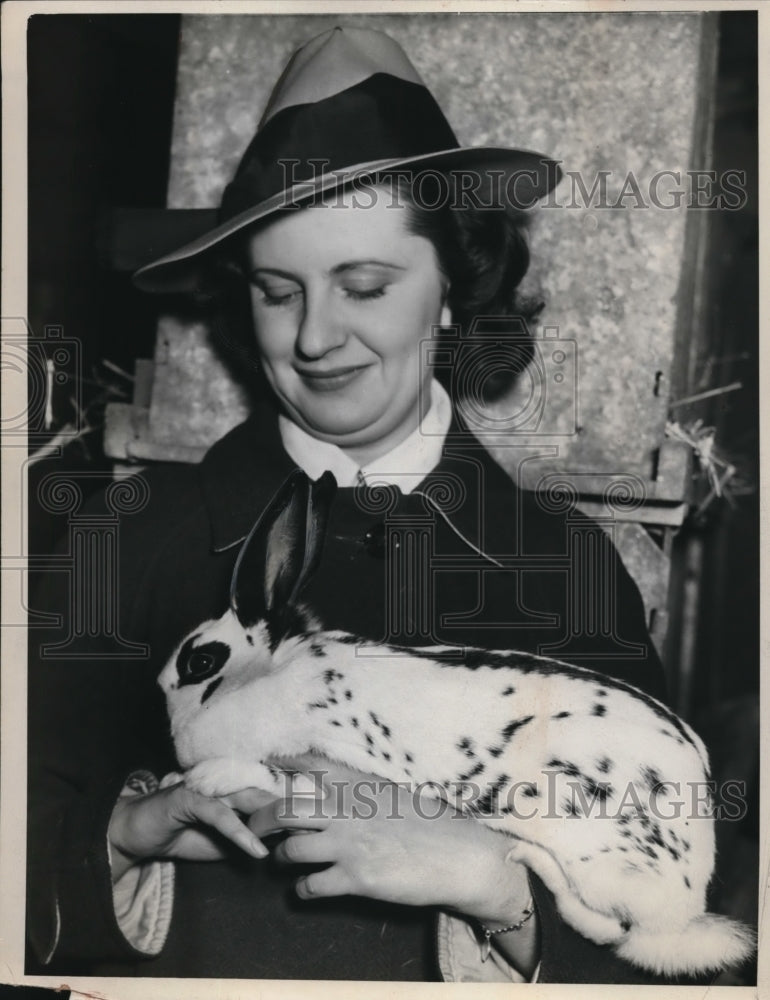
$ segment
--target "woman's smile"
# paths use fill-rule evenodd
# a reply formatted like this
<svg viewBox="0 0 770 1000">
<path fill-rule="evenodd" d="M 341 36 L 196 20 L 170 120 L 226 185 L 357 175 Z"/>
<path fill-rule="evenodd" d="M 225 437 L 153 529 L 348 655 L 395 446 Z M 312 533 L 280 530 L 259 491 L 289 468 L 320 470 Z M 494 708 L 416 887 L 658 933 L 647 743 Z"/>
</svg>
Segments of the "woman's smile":
<svg viewBox="0 0 770 1000">
<path fill-rule="evenodd" d="M 346 387 L 366 371 L 373 366 L 369 364 L 343 367 L 326 370 L 306 370 L 297 368 L 298 373 L 312 392 L 335 392 Z"/>
</svg>

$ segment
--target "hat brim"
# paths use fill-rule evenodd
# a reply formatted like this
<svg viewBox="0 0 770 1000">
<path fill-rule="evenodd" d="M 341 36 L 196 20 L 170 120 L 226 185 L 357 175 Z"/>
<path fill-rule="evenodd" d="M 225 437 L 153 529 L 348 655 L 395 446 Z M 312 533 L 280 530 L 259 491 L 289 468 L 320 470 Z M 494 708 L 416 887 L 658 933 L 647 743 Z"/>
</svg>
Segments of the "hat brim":
<svg viewBox="0 0 770 1000">
<path fill-rule="evenodd" d="M 200 275 L 213 248 L 246 227 L 287 208 L 298 207 L 322 193 L 410 166 L 419 167 L 419 173 L 433 169 L 439 173 L 476 169 L 485 173 L 496 172 L 500 179 L 500 189 L 511 208 L 522 211 L 531 208 L 561 180 L 561 169 L 557 161 L 533 151 L 493 147 L 460 147 L 424 155 L 356 164 L 341 170 L 330 172 L 296 184 L 217 225 L 211 226 L 214 213 L 211 209 L 200 210 L 202 233 L 171 252 L 141 267 L 133 276 L 134 285 L 145 291 L 175 293 L 194 291 L 198 287 Z M 192 212 L 187 211 L 185 237 L 189 238 Z"/>
</svg>

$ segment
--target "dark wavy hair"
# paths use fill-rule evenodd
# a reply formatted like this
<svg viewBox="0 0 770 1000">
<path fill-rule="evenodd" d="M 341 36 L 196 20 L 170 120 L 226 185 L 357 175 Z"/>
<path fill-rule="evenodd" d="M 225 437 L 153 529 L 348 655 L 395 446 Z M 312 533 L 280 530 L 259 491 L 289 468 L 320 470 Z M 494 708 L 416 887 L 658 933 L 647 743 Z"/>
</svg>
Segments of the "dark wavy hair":
<svg viewBox="0 0 770 1000">
<path fill-rule="evenodd" d="M 472 201 L 457 183 L 444 181 L 440 191 L 423 175 L 418 183 L 402 176 L 379 176 L 369 184 L 390 189 L 390 196 L 408 207 L 408 230 L 432 242 L 440 269 L 448 284 L 447 303 L 452 311 L 453 329 L 438 334 L 436 346 L 462 352 L 462 377 L 457 377 L 453 364 L 437 366 L 435 373 L 456 401 L 471 392 L 491 402 L 505 394 L 533 357 L 534 349 L 529 325 L 542 310 L 544 302 L 520 297 L 518 289 L 530 263 L 524 214 L 494 201 L 491 183 L 485 186 L 483 175 L 477 179 Z M 210 260 L 195 296 L 197 303 L 204 307 L 214 334 L 230 357 L 253 378 L 260 372 L 247 278 L 246 238 L 260 226 L 258 222 L 221 245 Z"/>
</svg>

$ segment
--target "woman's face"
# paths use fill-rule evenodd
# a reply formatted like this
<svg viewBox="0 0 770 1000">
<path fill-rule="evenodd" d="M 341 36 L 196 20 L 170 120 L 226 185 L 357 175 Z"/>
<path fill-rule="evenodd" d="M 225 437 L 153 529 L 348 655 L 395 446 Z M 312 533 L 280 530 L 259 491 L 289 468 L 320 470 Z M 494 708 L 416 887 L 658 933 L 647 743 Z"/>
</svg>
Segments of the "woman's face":
<svg viewBox="0 0 770 1000">
<path fill-rule="evenodd" d="M 445 284 L 431 241 L 407 231 L 408 209 L 379 190 L 374 205 L 357 204 L 353 194 L 334 195 L 334 202 L 305 208 L 283 216 L 251 235 L 247 242 L 251 300 L 259 354 L 266 375 L 287 416 L 315 437 L 338 444 L 362 464 L 387 452 L 418 426 L 421 398 L 429 400 L 430 371 L 421 363 L 421 341 L 431 336 L 433 325 L 451 320 L 443 305 Z"/>
</svg>

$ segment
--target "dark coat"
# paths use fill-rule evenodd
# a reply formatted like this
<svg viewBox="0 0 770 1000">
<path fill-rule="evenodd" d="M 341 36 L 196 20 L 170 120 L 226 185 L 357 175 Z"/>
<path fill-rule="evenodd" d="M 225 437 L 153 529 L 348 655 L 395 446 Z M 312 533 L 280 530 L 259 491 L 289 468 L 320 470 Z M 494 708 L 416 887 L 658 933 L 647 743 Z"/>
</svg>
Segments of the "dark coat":
<svg viewBox="0 0 770 1000">
<path fill-rule="evenodd" d="M 121 639 L 150 647 L 146 659 L 92 657 L 94 640 L 83 638 L 72 659 L 42 658 L 39 646 L 57 641 L 55 629 L 31 631 L 29 690 L 30 761 L 29 904 L 30 972 L 162 976 L 419 980 L 440 978 L 434 955 L 434 912 L 353 898 L 300 902 L 291 891 L 295 875 L 236 853 L 222 863 L 178 863 L 171 931 L 161 955 L 149 960 L 127 945 L 113 913 L 106 848 L 106 824 L 116 796 L 130 770 L 146 767 L 160 775 L 176 767 L 156 675 L 180 638 L 197 624 L 224 611 L 239 543 L 294 464 L 282 448 L 274 412 L 266 405 L 215 445 L 199 466 L 159 465 L 141 473 L 149 489 L 145 508 L 120 519 L 118 591 L 114 603 Z M 604 533 L 584 517 L 555 509 L 521 490 L 455 418 L 439 465 L 420 486 L 432 491 L 465 541 L 416 496 L 393 491 L 394 509 L 363 509 L 353 489 L 338 490 L 322 562 L 304 597 L 328 628 L 343 628 L 366 637 L 420 644 L 443 642 L 544 652 L 620 677 L 664 699 L 662 667 L 647 635 L 641 598 Z M 549 892 L 533 878 L 541 932 L 541 981 L 654 982 L 561 923 Z M 419 620 L 407 609 L 388 633 L 385 618 L 388 560 L 382 557 L 386 536 L 394 530 L 428 537 L 433 568 L 415 587 L 432 587 L 431 621 Z M 590 615 L 599 602 L 586 599 L 586 621 L 569 621 L 569 571 L 576 536 L 601 538 L 605 561 L 594 595 L 611 594 L 615 623 L 605 628 Z M 68 576 L 51 573 L 36 606 L 59 613 L 68 629 Z M 518 556 L 516 567 L 500 570 L 467 543 L 495 558 Z M 61 931 L 54 957 L 45 968 L 37 963 L 50 952 L 58 919 Z"/>
</svg>

